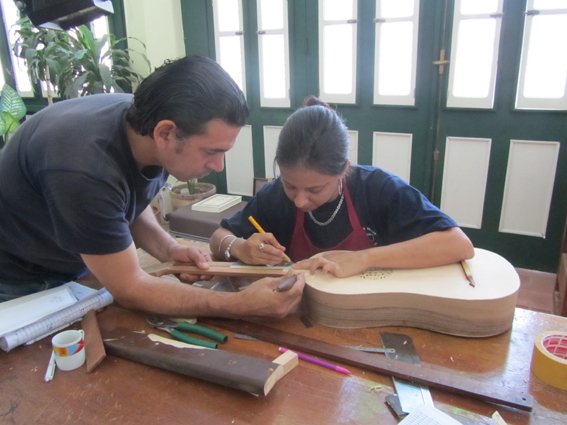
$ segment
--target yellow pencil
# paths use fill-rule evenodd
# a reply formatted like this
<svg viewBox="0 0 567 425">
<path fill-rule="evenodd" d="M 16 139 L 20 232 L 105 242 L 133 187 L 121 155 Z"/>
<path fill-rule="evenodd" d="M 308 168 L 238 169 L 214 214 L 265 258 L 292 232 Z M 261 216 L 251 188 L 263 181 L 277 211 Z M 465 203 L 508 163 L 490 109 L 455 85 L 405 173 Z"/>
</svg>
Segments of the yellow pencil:
<svg viewBox="0 0 567 425">
<path fill-rule="evenodd" d="M 264 229 L 261 226 L 255 219 L 253 216 L 249 216 L 248 219 L 249 221 L 259 233 L 266 233 Z M 284 253 L 284 257 L 286 261 L 291 263 L 291 259 Z"/>
<path fill-rule="evenodd" d="M 255 228 L 259 233 L 266 233 L 265 231 L 260 225 L 254 218 L 253 216 L 249 216 L 248 219 L 250 222 Z"/>
<path fill-rule="evenodd" d="M 465 260 L 464 260 L 460 262 L 460 264 L 469 283 L 470 286 L 475 287 L 475 282 L 469 267 Z"/>
</svg>

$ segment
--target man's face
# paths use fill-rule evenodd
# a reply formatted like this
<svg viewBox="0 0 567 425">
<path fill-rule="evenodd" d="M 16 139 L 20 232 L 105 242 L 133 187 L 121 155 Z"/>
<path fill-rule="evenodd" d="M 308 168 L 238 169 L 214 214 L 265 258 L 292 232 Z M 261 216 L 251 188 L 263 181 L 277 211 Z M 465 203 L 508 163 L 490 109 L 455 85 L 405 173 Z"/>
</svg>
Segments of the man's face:
<svg viewBox="0 0 567 425">
<path fill-rule="evenodd" d="M 231 126 L 219 119 L 212 119 L 207 125 L 207 129 L 205 133 L 200 135 L 193 135 L 181 140 L 172 140 L 168 145 L 167 149 L 162 153 L 161 164 L 169 173 L 179 180 L 184 181 L 193 178 L 200 178 L 209 174 L 213 171 L 218 172 L 222 171 L 224 167 L 224 156 L 227 151 L 232 148 L 240 131 L 240 127 L 235 127 Z"/>
</svg>

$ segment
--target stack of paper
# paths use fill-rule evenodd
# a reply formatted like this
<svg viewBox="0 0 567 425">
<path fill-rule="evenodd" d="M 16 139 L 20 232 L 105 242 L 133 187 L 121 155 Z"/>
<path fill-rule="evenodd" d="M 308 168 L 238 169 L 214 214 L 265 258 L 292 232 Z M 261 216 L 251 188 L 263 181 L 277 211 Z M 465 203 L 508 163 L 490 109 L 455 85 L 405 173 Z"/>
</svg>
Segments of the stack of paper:
<svg viewBox="0 0 567 425">
<path fill-rule="evenodd" d="M 74 282 L 69 282 L 61 286 L 12 300 L 0 303 L 0 349 L 8 351 L 20 345 L 38 340 L 78 320 L 91 309 L 96 309 L 109 305 L 112 301 L 112 297 L 105 288 L 97 291 Z"/>
<path fill-rule="evenodd" d="M 218 213 L 223 211 L 241 202 L 242 200 L 242 196 L 230 195 L 217 194 L 206 198 L 192 205 L 192 210 L 196 211 L 205 212 L 209 212 Z"/>
</svg>

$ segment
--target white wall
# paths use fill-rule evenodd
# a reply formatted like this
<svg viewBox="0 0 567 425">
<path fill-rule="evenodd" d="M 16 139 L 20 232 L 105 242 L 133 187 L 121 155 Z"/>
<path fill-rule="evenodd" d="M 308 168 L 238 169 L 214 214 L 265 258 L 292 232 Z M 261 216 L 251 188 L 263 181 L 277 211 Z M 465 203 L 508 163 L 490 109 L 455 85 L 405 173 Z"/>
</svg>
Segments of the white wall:
<svg viewBox="0 0 567 425">
<path fill-rule="evenodd" d="M 185 56 L 184 34 L 183 33 L 180 0 L 124 0 L 126 27 L 127 34 L 145 44 L 145 53 L 151 64 L 151 71 L 142 60 L 137 59 L 136 54 L 132 56 L 135 70 L 145 76 L 162 64 L 167 59 L 174 59 Z M 143 46 L 136 40 L 128 39 L 129 48 L 144 52 Z"/>
</svg>

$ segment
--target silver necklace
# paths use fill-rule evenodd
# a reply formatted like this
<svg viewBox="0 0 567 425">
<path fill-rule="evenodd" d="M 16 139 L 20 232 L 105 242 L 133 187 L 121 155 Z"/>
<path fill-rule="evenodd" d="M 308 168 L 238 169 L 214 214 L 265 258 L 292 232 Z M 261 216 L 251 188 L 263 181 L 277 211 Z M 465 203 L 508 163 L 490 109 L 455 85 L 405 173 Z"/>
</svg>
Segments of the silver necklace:
<svg viewBox="0 0 567 425">
<path fill-rule="evenodd" d="M 341 196 L 338 204 L 336 208 L 332 214 L 329 219 L 324 222 L 321 222 L 316 219 L 313 214 L 312 211 L 309 211 L 308 214 L 312 221 L 316 224 L 320 226 L 326 226 L 332 222 L 336 216 L 340 209 L 343 203 L 344 197 L 344 195 L 341 189 Z"/>
</svg>

